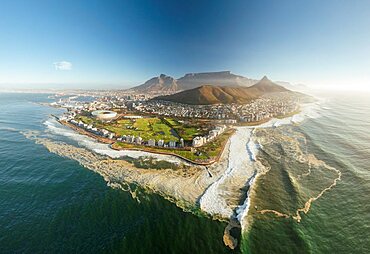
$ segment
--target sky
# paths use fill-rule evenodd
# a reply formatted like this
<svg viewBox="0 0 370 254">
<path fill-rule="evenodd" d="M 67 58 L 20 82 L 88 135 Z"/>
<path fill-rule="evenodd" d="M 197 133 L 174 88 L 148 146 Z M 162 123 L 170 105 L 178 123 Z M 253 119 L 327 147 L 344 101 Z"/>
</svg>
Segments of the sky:
<svg viewBox="0 0 370 254">
<path fill-rule="evenodd" d="M 178 78 L 186 73 L 229 70 L 234 73 L 257 79 L 267 75 L 270 79 L 286 81 L 324 88 L 370 89 L 370 1 L 312 0 L 250 1 L 246 0 L 204 1 L 123 1 L 66 0 L 62 1 L 24 0 L 2 0 L 0 11 L 0 87 L 11 88 L 123 88 L 140 84 L 152 77 L 163 73 Z"/>
</svg>

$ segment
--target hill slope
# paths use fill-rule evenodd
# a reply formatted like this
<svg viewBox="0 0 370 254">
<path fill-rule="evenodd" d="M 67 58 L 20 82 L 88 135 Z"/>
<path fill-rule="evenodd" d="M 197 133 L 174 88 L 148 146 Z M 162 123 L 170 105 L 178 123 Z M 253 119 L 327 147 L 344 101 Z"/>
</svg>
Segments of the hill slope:
<svg viewBox="0 0 370 254">
<path fill-rule="evenodd" d="M 180 92 L 175 94 L 164 96 L 160 96 L 153 99 L 154 100 L 162 100 L 176 102 L 180 103 L 201 105 L 218 104 L 226 104 L 235 103 L 240 104 L 247 103 L 265 94 L 272 93 L 283 92 L 290 91 L 285 88 L 276 84 L 271 81 L 266 77 L 265 77 L 256 84 L 250 87 L 246 87 L 236 86 L 232 87 L 220 86 L 213 86 L 207 85 Z"/>
</svg>

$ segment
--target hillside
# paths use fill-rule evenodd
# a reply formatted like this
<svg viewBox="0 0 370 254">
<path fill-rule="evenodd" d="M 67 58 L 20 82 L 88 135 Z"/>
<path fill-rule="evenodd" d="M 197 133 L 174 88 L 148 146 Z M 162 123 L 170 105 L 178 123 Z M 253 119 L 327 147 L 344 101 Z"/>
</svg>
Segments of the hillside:
<svg viewBox="0 0 370 254">
<path fill-rule="evenodd" d="M 220 86 L 213 86 L 207 85 L 180 92 L 175 94 L 164 96 L 160 96 L 153 99 L 154 100 L 162 100 L 176 102 L 180 103 L 201 105 L 218 104 L 226 104 L 235 103 L 240 104 L 247 103 L 254 99 L 266 94 L 273 93 L 290 91 L 285 88 L 276 84 L 271 81 L 266 77 L 265 77 L 256 84 L 250 87 L 246 87 L 236 86 L 232 87 Z"/>
<path fill-rule="evenodd" d="M 153 99 L 160 100 L 164 100 L 188 104 L 194 104 L 205 105 L 212 104 L 247 103 L 252 100 L 257 98 L 265 94 L 272 93 L 283 92 L 290 91 L 285 88 L 270 81 L 267 77 L 263 77 L 257 84 L 249 87 L 235 86 L 231 87 L 223 86 L 216 86 L 206 85 L 188 90 L 183 91 L 172 95 L 157 97 Z"/>
</svg>

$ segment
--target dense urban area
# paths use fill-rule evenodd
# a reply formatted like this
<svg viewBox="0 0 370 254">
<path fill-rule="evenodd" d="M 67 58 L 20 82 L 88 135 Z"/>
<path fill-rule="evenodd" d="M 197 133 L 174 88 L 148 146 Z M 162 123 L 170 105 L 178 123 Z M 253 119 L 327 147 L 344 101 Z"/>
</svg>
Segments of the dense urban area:
<svg viewBox="0 0 370 254">
<path fill-rule="evenodd" d="M 277 96 L 273 95 L 265 96 L 256 99 L 247 104 L 190 105 L 154 99 L 149 94 L 121 93 L 120 92 L 108 94 L 95 92 L 70 96 L 61 94 L 55 95 L 56 101 L 51 106 L 66 108 L 67 112 L 57 118 L 60 122 L 81 132 L 106 143 L 110 143 L 113 149 L 141 149 L 153 152 L 174 154 L 189 160 L 203 163 L 214 162 L 217 158 L 231 133 L 234 125 L 251 124 L 267 120 L 274 117 L 281 117 L 299 111 L 299 101 L 287 93 L 281 93 Z"/>
</svg>

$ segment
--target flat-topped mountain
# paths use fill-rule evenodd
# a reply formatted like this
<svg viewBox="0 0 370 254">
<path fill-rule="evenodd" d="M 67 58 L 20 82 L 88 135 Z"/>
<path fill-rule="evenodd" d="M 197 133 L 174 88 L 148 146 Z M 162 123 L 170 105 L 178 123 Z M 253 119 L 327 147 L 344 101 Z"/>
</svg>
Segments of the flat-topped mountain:
<svg viewBox="0 0 370 254">
<path fill-rule="evenodd" d="M 250 87 L 234 86 L 226 87 L 228 86 L 216 86 L 206 85 L 183 91 L 175 94 L 164 96 L 155 97 L 153 100 L 161 100 L 174 102 L 188 104 L 204 105 L 215 104 L 226 104 L 235 103 L 240 104 L 247 103 L 254 99 L 266 94 L 272 93 L 285 92 L 290 91 L 285 88 L 270 81 L 267 77 L 263 77 L 258 83 Z"/>
<path fill-rule="evenodd" d="M 198 87 L 206 85 L 219 86 L 243 86 L 247 87 L 256 84 L 257 80 L 250 79 L 242 76 L 233 74 L 229 71 L 222 71 L 218 72 L 193 73 L 189 73 L 182 77 L 178 79 L 162 74 L 158 77 L 155 77 L 147 81 L 143 84 L 131 89 L 140 92 L 168 93 L 192 89 Z"/>
<path fill-rule="evenodd" d="M 184 90 L 191 89 L 202 86 L 206 85 L 221 86 L 250 86 L 256 83 L 257 80 L 250 79 L 242 76 L 233 74 L 229 71 L 223 71 L 219 72 L 194 73 L 185 74 L 187 75 L 178 79 L 179 86 Z"/>
</svg>

